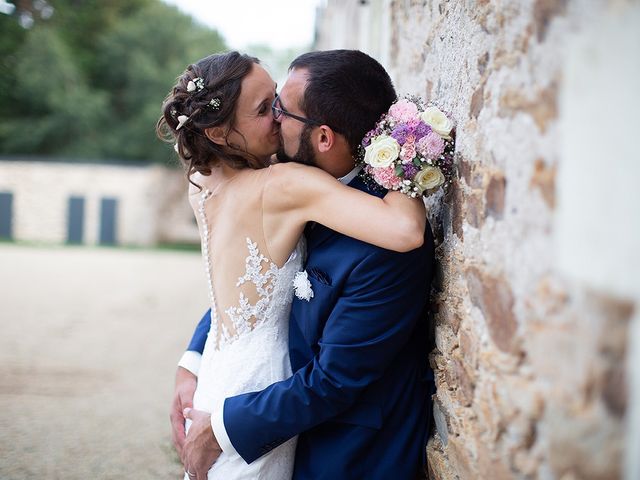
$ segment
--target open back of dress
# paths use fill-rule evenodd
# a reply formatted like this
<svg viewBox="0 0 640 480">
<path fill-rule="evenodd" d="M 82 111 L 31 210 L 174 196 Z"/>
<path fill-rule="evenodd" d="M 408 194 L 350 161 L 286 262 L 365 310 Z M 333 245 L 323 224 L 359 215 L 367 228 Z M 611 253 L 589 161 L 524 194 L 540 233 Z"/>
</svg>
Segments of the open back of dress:
<svg viewBox="0 0 640 480">
<path fill-rule="evenodd" d="M 194 408 L 215 414 L 223 408 L 225 398 L 247 392 L 258 391 L 291 375 L 288 351 L 288 324 L 293 292 L 292 284 L 296 273 L 301 270 L 305 253 L 304 240 L 300 240 L 286 262 L 280 267 L 269 258 L 263 228 L 262 194 L 267 171 L 255 171 L 231 181 L 222 189 L 207 188 L 190 199 L 196 213 L 202 244 L 202 251 L 212 313 L 211 327 L 204 349 L 194 401 Z M 209 479 L 290 478 L 292 472 L 296 439 L 292 439 L 248 466 L 241 457 L 223 452 L 209 473 Z"/>
</svg>

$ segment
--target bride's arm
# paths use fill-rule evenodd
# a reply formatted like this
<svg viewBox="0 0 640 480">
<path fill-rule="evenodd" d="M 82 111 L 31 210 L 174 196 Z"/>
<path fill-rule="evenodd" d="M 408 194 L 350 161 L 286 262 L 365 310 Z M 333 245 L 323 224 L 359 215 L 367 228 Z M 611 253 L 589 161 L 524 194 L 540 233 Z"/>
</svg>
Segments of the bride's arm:
<svg viewBox="0 0 640 480">
<path fill-rule="evenodd" d="M 421 198 L 414 199 L 397 192 L 389 192 L 383 199 L 344 185 L 329 174 L 318 168 L 289 163 L 271 166 L 268 194 L 270 203 L 290 215 L 294 215 L 297 221 L 301 223 L 315 221 L 343 234 L 384 248 L 401 252 L 410 251 L 423 245 L 426 220 L 425 206 Z"/>
</svg>

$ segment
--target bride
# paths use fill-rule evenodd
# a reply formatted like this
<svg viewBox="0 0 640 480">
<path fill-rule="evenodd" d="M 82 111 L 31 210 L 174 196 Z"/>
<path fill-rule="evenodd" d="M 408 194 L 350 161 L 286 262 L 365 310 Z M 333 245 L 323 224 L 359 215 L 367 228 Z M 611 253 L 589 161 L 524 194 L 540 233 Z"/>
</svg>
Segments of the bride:
<svg viewBox="0 0 640 480">
<path fill-rule="evenodd" d="M 422 245 L 426 217 L 422 202 L 392 191 L 382 199 L 346 186 L 319 168 L 295 163 L 271 164 L 271 158 L 281 145 L 279 123 L 274 120 L 276 84 L 256 58 L 231 52 L 209 56 L 187 67 L 165 100 L 157 128 L 159 135 L 172 141 L 186 169 L 190 183 L 189 196 L 200 231 L 212 320 L 203 355 L 194 400 L 194 409 L 212 412 L 211 422 L 215 422 L 226 397 L 262 389 L 291 375 L 288 350 L 288 321 L 295 280 L 296 294 L 309 300 L 313 294 L 303 271 L 305 253 L 304 228 L 310 222 L 317 222 L 346 235 L 392 250 L 409 251 Z M 208 479 L 250 478 L 284 479 L 292 476 L 296 437 L 249 464 L 236 454 L 222 453 L 208 473 Z M 186 478 L 196 476 L 187 468 Z"/>
</svg>

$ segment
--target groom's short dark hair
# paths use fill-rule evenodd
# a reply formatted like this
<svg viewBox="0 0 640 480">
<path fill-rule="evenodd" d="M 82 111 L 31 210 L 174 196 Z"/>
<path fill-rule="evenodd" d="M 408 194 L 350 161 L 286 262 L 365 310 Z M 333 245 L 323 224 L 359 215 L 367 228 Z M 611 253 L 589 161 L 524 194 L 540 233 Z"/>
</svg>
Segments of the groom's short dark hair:
<svg viewBox="0 0 640 480">
<path fill-rule="evenodd" d="M 365 53 L 355 50 L 331 50 L 305 53 L 294 59 L 289 70 L 301 68 L 309 70 L 309 78 L 300 107 L 307 117 L 325 123 L 345 136 L 354 154 L 366 133 L 372 129 L 382 114 L 386 112 L 397 97 L 390 77 L 380 63 Z"/>
</svg>

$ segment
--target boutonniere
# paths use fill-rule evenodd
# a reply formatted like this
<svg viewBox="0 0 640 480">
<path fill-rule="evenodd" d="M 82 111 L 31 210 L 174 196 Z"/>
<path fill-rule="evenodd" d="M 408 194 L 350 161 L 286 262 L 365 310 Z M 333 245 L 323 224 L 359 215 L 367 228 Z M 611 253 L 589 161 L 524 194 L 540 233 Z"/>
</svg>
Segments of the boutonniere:
<svg viewBox="0 0 640 480">
<path fill-rule="evenodd" d="M 314 295 L 314 293 L 306 271 L 296 272 L 293 282 L 294 292 L 299 299 L 309 301 Z"/>
</svg>

